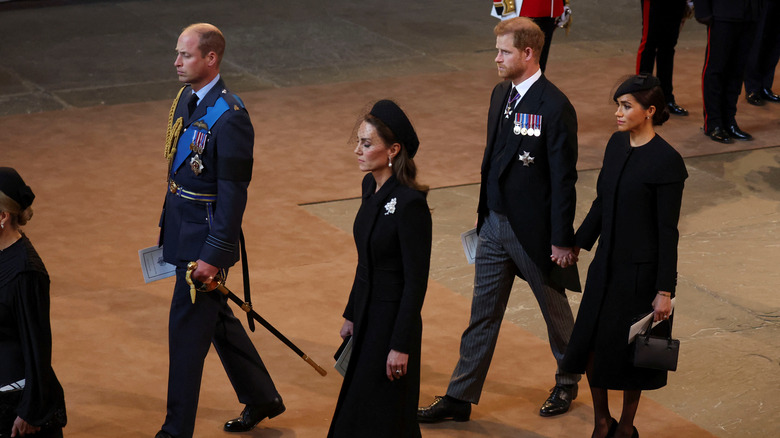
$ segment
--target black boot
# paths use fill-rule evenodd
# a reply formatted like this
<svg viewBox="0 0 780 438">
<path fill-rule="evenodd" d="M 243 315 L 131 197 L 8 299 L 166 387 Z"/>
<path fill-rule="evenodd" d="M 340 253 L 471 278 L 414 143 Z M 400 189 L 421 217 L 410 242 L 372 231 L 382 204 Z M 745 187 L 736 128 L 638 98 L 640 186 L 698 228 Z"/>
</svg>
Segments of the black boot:
<svg viewBox="0 0 780 438">
<path fill-rule="evenodd" d="M 670 114 L 682 116 L 688 116 L 689 112 L 685 109 L 682 107 L 678 105 L 673 101 L 667 103 L 667 107 L 670 113 Z"/>
<path fill-rule="evenodd" d="M 728 132 L 720 127 L 716 127 L 708 132 L 704 133 L 713 140 L 722 143 L 729 144 L 733 142 Z"/>
<path fill-rule="evenodd" d="M 727 129 L 729 136 L 737 140 L 748 141 L 753 139 L 752 135 L 746 132 L 741 130 L 736 123 L 732 123 Z"/>
</svg>

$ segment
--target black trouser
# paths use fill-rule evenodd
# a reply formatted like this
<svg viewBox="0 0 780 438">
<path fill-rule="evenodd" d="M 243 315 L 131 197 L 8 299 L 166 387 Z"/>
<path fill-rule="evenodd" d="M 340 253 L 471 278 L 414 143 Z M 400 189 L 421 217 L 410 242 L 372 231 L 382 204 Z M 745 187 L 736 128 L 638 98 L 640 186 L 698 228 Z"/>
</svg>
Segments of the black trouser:
<svg viewBox="0 0 780 438">
<path fill-rule="evenodd" d="M 704 130 L 708 133 L 717 127 L 724 128 L 736 123 L 735 119 L 738 98 L 741 91 L 749 50 L 753 41 L 756 23 L 752 21 L 736 22 L 715 19 L 708 29 L 708 41 L 702 78 L 702 91 L 704 103 Z"/>
<path fill-rule="evenodd" d="M 764 2 L 764 12 L 758 25 L 753 46 L 750 52 L 748 63 L 745 73 L 745 89 L 747 93 L 758 92 L 764 89 L 772 89 L 776 66 L 780 58 L 780 28 L 778 24 L 780 20 L 780 5 L 775 0 Z"/>
<path fill-rule="evenodd" d="M 193 435 L 204 362 L 211 345 L 213 344 L 240 402 L 244 404 L 263 404 L 271 402 L 279 395 L 264 364 L 242 325 L 228 306 L 226 296 L 217 291 L 198 292 L 195 304 L 191 301 L 189 285 L 185 281 L 186 268 L 178 266 L 169 319 L 169 369 L 167 415 L 162 430 L 178 438 L 189 438 Z"/>
<path fill-rule="evenodd" d="M 672 81 L 675 50 L 685 9 L 685 0 L 642 0 L 641 4 L 643 21 L 642 26 L 642 36 L 638 51 L 636 73 L 639 74 L 643 73 L 652 74 L 655 65 L 657 76 L 659 80 L 667 102 L 674 102 Z"/>
</svg>

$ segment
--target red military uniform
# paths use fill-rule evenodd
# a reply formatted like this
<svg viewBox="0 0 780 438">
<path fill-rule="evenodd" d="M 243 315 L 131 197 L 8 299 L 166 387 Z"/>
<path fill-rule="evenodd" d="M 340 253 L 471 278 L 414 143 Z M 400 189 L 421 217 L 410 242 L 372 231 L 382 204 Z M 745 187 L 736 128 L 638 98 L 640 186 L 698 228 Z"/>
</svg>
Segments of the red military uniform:
<svg viewBox="0 0 780 438">
<path fill-rule="evenodd" d="M 501 1 L 492 1 L 493 5 L 491 15 L 501 19 L 508 19 L 520 16 L 531 18 L 541 28 L 545 35 L 545 40 L 540 59 L 540 68 L 544 72 L 546 68 L 546 64 L 553 33 L 555 29 L 555 19 L 564 13 L 565 0 L 503 0 Z"/>
</svg>

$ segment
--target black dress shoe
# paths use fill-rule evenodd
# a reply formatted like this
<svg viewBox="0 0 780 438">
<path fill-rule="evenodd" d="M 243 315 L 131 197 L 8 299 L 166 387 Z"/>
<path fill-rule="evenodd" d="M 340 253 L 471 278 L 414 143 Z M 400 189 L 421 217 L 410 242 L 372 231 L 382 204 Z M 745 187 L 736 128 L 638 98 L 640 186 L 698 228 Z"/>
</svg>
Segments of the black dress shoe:
<svg viewBox="0 0 780 438">
<path fill-rule="evenodd" d="M 727 131 L 720 127 L 716 127 L 709 132 L 704 133 L 713 140 L 722 143 L 729 144 L 733 142 Z"/>
<path fill-rule="evenodd" d="M 760 93 L 756 92 L 751 92 L 746 94 L 746 101 L 750 104 L 756 106 L 761 106 L 765 105 L 765 102 Z"/>
<path fill-rule="evenodd" d="M 246 405 L 240 416 L 240 417 L 227 421 L 224 426 L 224 430 L 228 432 L 245 432 L 251 430 L 261 421 L 266 418 L 273 418 L 283 413 L 286 409 L 280 397 L 278 397 L 271 402 L 261 405 Z"/>
<path fill-rule="evenodd" d="M 577 384 L 571 385 L 557 385 L 551 390 L 551 394 L 544 403 L 540 409 L 540 416 L 547 417 L 559 415 L 568 411 L 573 400 L 577 398 L 578 388 Z"/>
<path fill-rule="evenodd" d="M 667 107 L 670 113 L 670 114 L 682 116 L 688 116 L 689 112 L 685 109 L 676 104 L 674 101 L 667 103 Z"/>
<path fill-rule="evenodd" d="M 731 124 L 727 129 L 729 136 L 737 140 L 748 141 L 753 139 L 752 135 L 746 132 L 741 130 L 736 124 Z"/>
<path fill-rule="evenodd" d="M 471 403 L 453 398 L 449 396 L 440 397 L 436 396 L 434 401 L 429 406 L 417 408 L 417 419 L 419 423 L 433 423 L 448 420 L 453 420 L 459 422 L 464 422 L 469 420 L 471 411 Z"/>
<path fill-rule="evenodd" d="M 761 94 L 763 99 L 768 101 L 775 102 L 780 102 L 780 95 L 775 94 L 771 89 L 765 88 L 763 88 Z"/>
<path fill-rule="evenodd" d="M 174 438 L 173 436 L 166 432 L 162 430 L 161 430 L 156 433 L 155 438 Z"/>
</svg>

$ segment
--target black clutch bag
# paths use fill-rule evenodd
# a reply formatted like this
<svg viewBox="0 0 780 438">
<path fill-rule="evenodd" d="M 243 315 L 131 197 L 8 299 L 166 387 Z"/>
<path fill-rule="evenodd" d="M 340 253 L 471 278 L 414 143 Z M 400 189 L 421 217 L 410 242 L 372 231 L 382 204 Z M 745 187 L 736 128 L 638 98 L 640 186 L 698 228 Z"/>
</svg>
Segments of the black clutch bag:
<svg viewBox="0 0 780 438">
<path fill-rule="evenodd" d="M 678 359 L 679 347 L 679 340 L 671 338 L 671 326 L 668 337 L 650 336 L 650 329 L 652 325 L 652 317 L 643 334 L 638 335 L 635 340 L 633 364 L 637 367 L 663 370 L 670 371 L 676 371 Z M 665 321 L 670 324 L 669 320 Z"/>
</svg>

